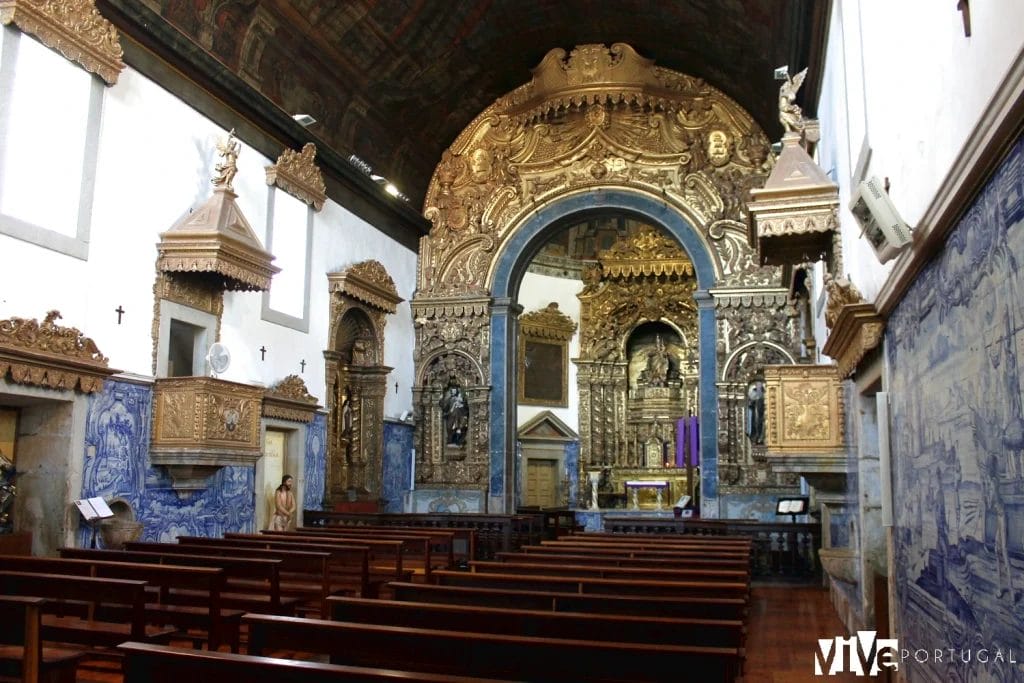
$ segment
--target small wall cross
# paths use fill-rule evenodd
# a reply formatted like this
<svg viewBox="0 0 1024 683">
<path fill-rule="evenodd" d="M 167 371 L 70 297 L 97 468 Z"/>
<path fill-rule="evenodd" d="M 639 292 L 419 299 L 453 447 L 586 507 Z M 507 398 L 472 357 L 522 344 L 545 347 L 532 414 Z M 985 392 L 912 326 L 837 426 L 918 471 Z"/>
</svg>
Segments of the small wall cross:
<svg viewBox="0 0 1024 683">
<path fill-rule="evenodd" d="M 300 361 L 301 370 L 304 374 L 304 370 L 306 365 L 306 361 L 304 359 Z"/>
<path fill-rule="evenodd" d="M 261 346 L 259 350 L 261 354 L 261 360 L 265 360 L 265 355 L 267 350 L 265 346 Z"/>
<path fill-rule="evenodd" d="M 122 322 L 122 317 L 125 312 L 125 311 L 120 304 L 115 310 L 116 314 L 117 312 L 118 318 L 117 323 L 120 325 Z"/>
</svg>

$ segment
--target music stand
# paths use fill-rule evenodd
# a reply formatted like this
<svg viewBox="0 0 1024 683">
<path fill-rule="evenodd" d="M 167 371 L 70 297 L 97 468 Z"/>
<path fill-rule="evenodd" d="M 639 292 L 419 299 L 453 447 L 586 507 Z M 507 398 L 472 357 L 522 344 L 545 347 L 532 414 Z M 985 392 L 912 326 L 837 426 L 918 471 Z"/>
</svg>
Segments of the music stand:
<svg viewBox="0 0 1024 683">
<path fill-rule="evenodd" d="M 787 514 L 791 516 L 791 522 L 795 523 L 797 515 L 807 514 L 809 505 L 809 498 L 806 496 L 797 496 L 793 497 L 782 497 L 777 500 L 776 515 L 785 515 Z"/>
<path fill-rule="evenodd" d="M 97 547 L 96 540 L 97 524 L 104 519 L 114 518 L 115 514 L 101 496 L 91 498 L 78 500 L 74 503 L 91 530 L 91 535 L 90 548 L 94 549 Z"/>
</svg>

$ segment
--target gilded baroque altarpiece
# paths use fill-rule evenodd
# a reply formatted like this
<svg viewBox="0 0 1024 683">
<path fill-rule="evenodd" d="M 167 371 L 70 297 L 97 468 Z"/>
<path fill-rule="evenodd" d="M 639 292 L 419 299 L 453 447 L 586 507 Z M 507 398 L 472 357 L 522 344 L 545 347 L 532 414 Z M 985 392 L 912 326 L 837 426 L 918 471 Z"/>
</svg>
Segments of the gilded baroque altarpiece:
<svg viewBox="0 0 1024 683">
<path fill-rule="evenodd" d="M 411 301 L 416 329 L 416 382 L 414 398 L 417 421 L 417 482 L 469 486 L 486 484 L 493 387 L 490 372 L 492 298 L 490 286 L 499 253 L 521 225 L 540 210 L 563 199 L 603 188 L 614 188 L 656 198 L 692 226 L 713 262 L 715 295 L 730 302 L 724 307 L 716 302 L 717 335 L 733 335 L 732 345 L 748 344 L 744 357 L 771 359 L 775 348 L 781 361 L 793 347 L 792 327 L 783 315 L 785 295 L 778 295 L 779 269 L 759 266 L 747 241 L 744 208 L 750 189 L 762 186 L 773 166 L 767 137 L 742 107 L 703 80 L 656 66 L 622 43 L 551 50 L 534 72 L 531 81 L 503 96 L 474 119 L 444 154 L 432 177 L 423 209 L 433 228 L 421 241 L 416 297 Z M 469 402 L 469 437 L 462 452 L 450 454 L 443 440 L 439 402 L 445 387 L 458 385 Z M 584 319 L 580 331 L 585 358 L 602 356 L 593 344 L 618 344 L 623 340 L 597 335 Z M 655 298 L 667 306 L 693 306 L 692 287 L 688 292 L 670 296 L 663 291 Z M 581 464 L 607 457 L 587 442 L 581 428 Z M 743 325 L 735 319 L 759 309 L 766 309 L 757 325 Z M 697 358 L 696 363 L 712 362 L 722 369 L 730 351 L 720 345 L 718 358 Z M 669 309 L 650 312 L 646 319 L 672 319 Z M 776 291 L 766 298 L 755 294 L 764 288 Z M 603 402 L 600 411 L 617 410 Z M 621 426 L 610 422 L 602 432 Z"/>
</svg>

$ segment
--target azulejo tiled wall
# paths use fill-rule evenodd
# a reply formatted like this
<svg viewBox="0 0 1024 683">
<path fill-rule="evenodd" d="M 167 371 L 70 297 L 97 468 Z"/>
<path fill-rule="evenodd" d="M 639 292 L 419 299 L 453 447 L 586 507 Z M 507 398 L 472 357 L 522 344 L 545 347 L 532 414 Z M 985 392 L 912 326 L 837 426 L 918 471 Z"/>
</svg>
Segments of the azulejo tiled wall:
<svg viewBox="0 0 1024 683">
<path fill-rule="evenodd" d="M 414 441 L 414 427 L 410 424 L 384 421 L 384 455 L 381 497 L 383 501 L 382 511 L 390 513 L 399 513 L 403 511 L 403 496 L 411 487 L 412 469 L 412 452 Z"/>
<path fill-rule="evenodd" d="M 326 415 L 318 413 L 307 426 L 304 468 L 304 478 L 303 509 L 314 510 L 321 510 L 325 489 L 326 454 L 327 450 L 326 438 Z"/>
<path fill-rule="evenodd" d="M 162 469 L 148 466 L 148 449 L 150 441 L 152 394 L 152 386 L 112 380 L 105 383 L 104 391 L 91 397 L 87 419 L 83 468 L 82 497 L 101 496 L 108 500 L 120 499 L 130 505 L 137 520 L 144 524 L 143 541 L 172 541 L 179 535 L 219 536 L 226 532 L 248 532 L 254 530 L 254 467 L 224 467 L 211 477 L 208 488 L 188 494 L 180 494 L 172 490 L 170 480 Z M 79 534 L 79 544 L 89 543 L 89 531 L 83 526 Z"/>
<path fill-rule="evenodd" d="M 928 658 L 924 663 L 909 662 L 904 669 L 909 681 L 1024 681 L 1024 667 L 1006 661 L 1007 653 L 1024 663 L 1024 416 L 1020 365 L 1024 348 L 1024 284 L 1020 275 L 1024 250 L 1024 142 L 1019 141 L 950 236 L 943 252 L 925 268 L 889 320 L 885 339 L 891 370 L 892 459 L 894 472 L 895 559 L 900 646 L 911 650 L 945 648 L 976 653 L 971 661 Z M 978 660 L 979 648 L 989 649 L 989 663 Z M 992 661 L 998 648 L 1005 661 Z"/>
</svg>

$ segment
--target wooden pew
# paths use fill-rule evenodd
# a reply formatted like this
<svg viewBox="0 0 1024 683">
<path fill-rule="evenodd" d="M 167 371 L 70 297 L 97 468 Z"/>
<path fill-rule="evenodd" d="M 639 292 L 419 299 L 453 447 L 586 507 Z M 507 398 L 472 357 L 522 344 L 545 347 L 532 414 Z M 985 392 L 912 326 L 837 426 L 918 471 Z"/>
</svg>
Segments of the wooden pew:
<svg viewBox="0 0 1024 683">
<path fill-rule="evenodd" d="M 232 652 L 239 652 L 240 638 L 239 628 L 245 610 L 223 607 L 223 595 L 228 592 L 228 580 L 243 575 L 250 577 L 257 571 L 277 570 L 274 560 L 252 560 L 211 556 L 192 556 L 120 550 L 101 550 L 85 548 L 59 548 L 61 559 L 94 564 L 93 575 L 127 579 L 140 579 L 160 588 L 160 593 L 146 603 L 146 614 L 155 624 L 171 624 L 189 634 L 196 629 L 205 633 L 209 649 L 216 649 L 225 643 Z M 130 569 L 125 566 L 142 565 L 151 569 Z"/>
<path fill-rule="evenodd" d="M 560 612 L 583 612 L 587 613 L 731 620 L 745 620 L 748 609 L 748 600 L 744 598 L 727 598 L 703 596 L 676 597 L 625 595 L 586 594 L 507 588 L 450 586 L 396 582 L 389 585 L 396 600 L 434 603 L 548 610 Z"/>
<path fill-rule="evenodd" d="M 702 681 L 735 681 L 740 669 L 741 656 L 737 648 L 727 648 L 639 643 L 604 642 L 389 626 L 262 615 L 247 615 L 242 621 L 249 626 L 249 651 L 256 654 L 282 649 L 329 655 L 332 662 L 361 666 L 382 666 L 397 661 L 410 670 L 437 673 L 521 678 L 536 683 L 564 683 L 568 681 L 588 681 L 594 683 L 664 681 L 668 672 Z"/>
<path fill-rule="evenodd" d="M 145 581 L 152 590 L 147 592 L 145 611 L 147 622 L 152 625 L 172 625 L 181 630 L 198 629 L 203 632 L 210 648 L 216 649 L 225 644 L 238 652 L 240 619 L 243 612 L 239 610 L 224 610 L 221 604 L 225 576 L 222 569 L 210 567 L 172 566 L 111 560 L 111 556 L 99 557 L 95 555 L 88 557 L 71 558 L 5 557 L 3 561 L 5 570 Z M 188 606 L 174 603 L 173 592 L 181 590 L 197 591 L 203 598 L 202 606 Z M 129 615 L 125 608 L 107 607 L 99 614 L 107 619 L 126 619 Z M 94 553 L 105 553 L 117 551 L 90 551 Z"/>
<path fill-rule="evenodd" d="M 337 536 L 329 534 L 318 534 L 307 535 L 292 531 L 279 531 L 265 530 L 256 535 L 227 533 L 225 539 L 247 539 L 256 538 L 300 544 L 323 544 L 347 547 L 365 547 L 369 549 L 369 569 L 371 582 L 376 581 L 403 580 L 399 577 L 412 576 L 412 570 L 406 567 L 406 558 L 413 556 L 422 558 L 425 554 L 428 561 L 430 550 L 428 541 L 425 537 L 397 536 L 382 538 L 366 536 Z"/>
<path fill-rule="evenodd" d="M 454 549 L 456 560 L 461 561 L 491 557 L 498 551 L 509 551 L 525 543 L 538 542 L 543 530 L 543 519 L 534 535 L 528 522 L 524 533 L 522 520 L 509 515 L 497 515 L 470 513 L 362 513 L 305 510 L 303 518 L 307 525 L 329 528 L 354 526 L 445 529 L 455 532 L 458 544 Z"/>
<path fill-rule="evenodd" d="M 682 543 L 690 544 L 699 543 L 711 543 L 721 545 L 750 546 L 753 542 L 752 537 L 747 535 L 698 535 L 643 533 L 615 533 L 604 531 L 593 531 L 571 534 L 572 538 L 579 540 L 623 542 L 649 542 Z"/>
<path fill-rule="evenodd" d="M 655 541 L 626 541 L 622 542 L 613 540 L 603 541 L 582 541 L 576 536 L 563 536 L 562 538 L 549 541 L 542 541 L 539 545 L 560 548 L 614 548 L 620 550 L 650 550 L 687 552 L 701 552 L 743 556 L 751 554 L 751 546 L 731 544 L 705 543 L 689 543 L 685 542 L 673 543 L 659 543 Z"/>
<path fill-rule="evenodd" d="M 0 679 L 11 679 L 27 683 L 75 683 L 77 664 L 83 656 L 82 652 L 65 648 L 44 646 L 41 633 L 44 607 L 47 601 L 43 598 L 19 596 L 0 596 Z"/>
<path fill-rule="evenodd" d="M 238 540 L 182 536 L 177 538 L 181 547 L 189 548 L 191 552 L 220 552 L 245 556 L 252 551 L 263 551 L 259 556 L 280 559 L 280 586 L 282 605 L 286 599 L 293 598 L 299 603 L 304 603 L 307 609 L 316 610 L 318 614 L 324 614 L 326 609 L 326 597 L 337 592 L 357 592 L 369 585 L 368 574 L 356 575 L 347 571 L 352 567 L 347 563 L 354 550 L 350 547 L 307 546 L 299 547 L 293 544 L 255 539 Z M 365 561 L 365 554 L 359 556 Z"/>
<path fill-rule="evenodd" d="M 520 608 L 502 608 L 388 600 L 381 601 L 346 597 L 329 598 L 332 620 L 388 625 L 500 634 L 566 638 L 582 640 L 713 646 L 742 648 L 745 636 L 743 620 L 720 620 L 701 618 L 676 618 L 561 612 Z"/>
<path fill-rule="evenodd" d="M 91 647 L 113 647 L 127 639 L 149 642 L 167 641 L 176 629 L 148 626 L 146 618 L 146 581 L 41 573 L 5 571 L 0 571 L 0 594 L 49 598 L 48 609 L 52 608 L 55 612 L 44 614 L 42 621 L 42 632 L 44 640 Z M 98 618 L 97 613 L 102 606 L 123 606 L 128 612 L 128 621 L 108 621 Z M 74 616 L 64 612 L 76 612 Z"/>
<path fill-rule="evenodd" d="M 610 579 L 573 576 L 531 575 L 508 573 L 481 573 L 441 570 L 433 573 L 433 578 L 438 585 L 453 585 L 541 590 L 545 591 L 628 595 L 626 594 L 670 597 L 679 596 L 703 596 L 726 597 L 747 599 L 750 587 L 748 582 L 719 582 Z"/>
<path fill-rule="evenodd" d="M 345 538 L 402 538 L 407 537 L 427 539 L 429 552 L 425 552 L 423 557 L 424 573 L 428 574 L 433 568 L 455 568 L 455 558 L 456 532 L 451 530 L 420 528 L 370 527 L 357 526 L 337 527 L 315 527 L 305 526 L 297 528 L 294 533 L 301 535 L 324 535 Z"/>
<path fill-rule="evenodd" d="M 749 583 L 750 577 L 749 572 L 740 570 L 707 569 L 683 567 L 666 568 L 628 567 L 600 564 L 595 562 L 574 564 L 545 562 L 503 562 L 475 561 L 470 563 L 471 572 L 561 576 L 569 576 L 617 579 L 630 579 L 676 581 L 698 581 L 708 583 Z"/>
<path fill-rule="evenodd" d="M 226 606 L 248 611 L 287 615 L 293 615 L 299 599 L 281 594 L 280 574 L 285 562 L 280 552 L 257 549 L 240 549 L 236 547 L 218 547 L 214 545 L 200 547 L 168 543 L 146 542 L 130 542 L 125 544 L 126 552 L 150 554 L 168 558 L 177 557 L 182 558 L 175 564 L 186 563 L 197 557 L 197 567 L 208 561 L 210 565 L 223 567 L 227 574 L 226 589 L 222 597 Z M 324 568 L 327 564 L 323 553 L 311 555 L 302 553 L 289 557 L 289 566 Z M 182 602 L 188 604 L 189 593 L 181 593 Z M 202 558 L 216 558 L 216 560 L 206 560 Z"/>
<path fill-rule="evenodd" d="M 562 553 L 627 554 L 646 557 L 685 557 L 749 561 L 751 556 L 749 551 L 738 549 L 730 549 L 672 548 L 629 545 L 595 544 L 588 543 L 580 544 L 556 542 L 549 545 L 537 546 L 524 546 L 520 550 L 525 553 L 548 552 Z"/>
<path fill-rule="evenodd" d="M 281 683 L 287 681 L 301 681 L 305 683 L 334 683 L 338 681 L 349 681 L 361 683 L 502 683 L 497 679 L 429 674 L 420 672 L 412 673 L 391 668 L 370 668 L 228 653 L 192 650 L 127 641 L 118 647 L 124 658 L 124 683 L 181 683 L 185 681 L 243 681 L 247 683 Z"/>
<path fill-rule="evenodd" d="M 746 572 L 749 576 L 749 562 L 741 559 L 720 559 L 686 555 L 681 557 L 661 556 L 650 557 L 640 553 L 605 551 L 598 553 L 584 550 L 579 552 L 571 551 L 559 552 L 555 549 L 544 546 L 537 546 L 538 552 L 497 553 L 497 560 L 503 562 L 533 562 L 579 564 L 577 563 L 597 562 L 603 565 L 630 567 L 666 568 L 681 567 L 716 569 L 725 569 Z"/>
</svg>

